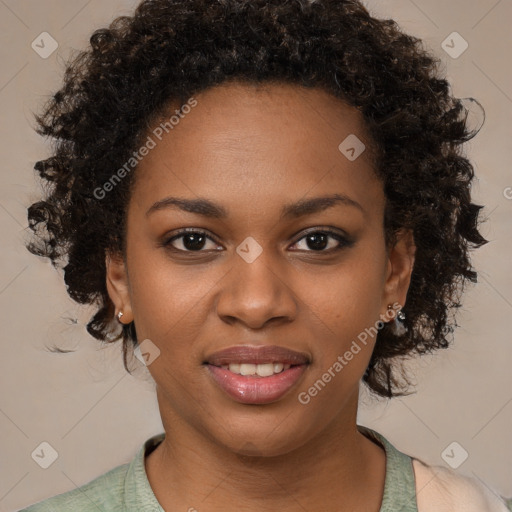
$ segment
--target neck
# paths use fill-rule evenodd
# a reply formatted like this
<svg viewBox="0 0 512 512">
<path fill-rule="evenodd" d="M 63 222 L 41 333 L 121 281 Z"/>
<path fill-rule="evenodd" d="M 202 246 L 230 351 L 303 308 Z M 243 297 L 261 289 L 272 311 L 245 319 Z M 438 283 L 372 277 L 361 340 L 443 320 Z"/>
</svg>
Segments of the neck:
<svg viewBox="0 0 512 512">
<path fill-rule="evenodd" d="M 385 454 L 382 448 L 361 434 L 356 427 L 357 394 L 347 415 L 346 409 L 320 433 L 298 448 L 278 456 L 258 456 L 258 447 L 246 447 L 245 452 L 253 455 L 241 455 L 217 443 L 172 414 L 162 415 L 166 438 L 146 459 L 146 472 L 156 497 L 164 509 L 205 510 L 210 512 L 232 509 L 235 503 L 237 510 L 247 512 L 273 510 L 316 510 L 320 507 L 323 511 L 358 510 L 379 511 L 383 493 L 385 473 Z M 159 395 L 160 411 L 170 410 L 163 406 Z"/>
</svg>

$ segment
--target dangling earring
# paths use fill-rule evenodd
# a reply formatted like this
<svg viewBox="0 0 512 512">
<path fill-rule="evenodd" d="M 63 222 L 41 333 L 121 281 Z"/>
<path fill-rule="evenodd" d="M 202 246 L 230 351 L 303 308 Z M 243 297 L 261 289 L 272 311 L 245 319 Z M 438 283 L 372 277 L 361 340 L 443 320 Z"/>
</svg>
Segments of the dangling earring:
<svg viewBox="0 0 512 512">
<path fill-rule="evenodd" d="M 407 331 L 407 329 L 403 322 L 406 318 L 403 312 L 401 307 L 395 316 L 395 317 L 390 326 L 391 332 L 397 336 L 403 336 Z M 388 304 L 388 310 L 391 310 L 393 306 Z"/>
<path fill-rule="evenodd" d="M 120 311 L 117 315 L 117 318 L 120 323 L 122 323 L 121 321 L 122 315 L 123 317 L 123 312 Z"/>
</svg>

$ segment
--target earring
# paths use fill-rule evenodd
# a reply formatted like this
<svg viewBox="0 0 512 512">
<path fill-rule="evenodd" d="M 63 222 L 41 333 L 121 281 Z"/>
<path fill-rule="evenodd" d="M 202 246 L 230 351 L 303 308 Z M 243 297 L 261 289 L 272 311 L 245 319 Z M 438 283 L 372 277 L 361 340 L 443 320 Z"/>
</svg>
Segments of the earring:
<svg viewBox="0 0 512 512">
<path fill-rule="evenodd" d="M 407 331 L 407 329 L 403 323 L 406 317 L 401 308 L 400 308 L 397 313 L 393 321 L 390 326 L 391 332 L 397 336 L 403 336 Z M 388 311 L 392 309 L 392 305 L 388 305 Z"/>
<path fill-rule="evenodd" d="M 121 321 L 121 319 L 123 315 L 123 312 L 120 311 L 117 315 L 117 318 L 120 323 Z"/>
</svg>

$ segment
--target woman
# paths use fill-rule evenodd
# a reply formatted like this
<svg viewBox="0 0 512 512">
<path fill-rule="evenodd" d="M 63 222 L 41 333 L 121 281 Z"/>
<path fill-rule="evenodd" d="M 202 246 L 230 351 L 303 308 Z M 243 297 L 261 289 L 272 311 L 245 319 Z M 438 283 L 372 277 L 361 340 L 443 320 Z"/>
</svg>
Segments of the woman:
<svg viewBox="0 0 512 512">
<path fill-rule="evenodd" d="M 52 186 L 46 198 L 29 208 L 29 222 L 36 236 L 29 250 L 64 266 L 68 291 L 75 301 L 99 305 L 87 331 L 104 342 L 122 340 L 125 368 L 134 353 L 146 364 L 155 382 L 165 432 L 146 441 L 131 464 L 120 466 L 79 488 L 24 510 L 193 510 L 449 511 L 505 511 L 505 503 L 481 484 L 442 468 L 430 467 L 394 448 L 383 436 L 356 423 L 360 379 L 374 394 L 391 398 L 406 392 L 407 378 L 398 366 L 402 357 L 447 347 L 453 327 L 449 315 L 467 281 L 477 281 L 468 251 L 487 242 L 478 231 L 479 209 L 470 199 L 473 169 L 460 147 L 473 136 L 465 122 L 466 111 L 437 70 L 435 59 L 422 49 L 420 41 L 401 32 L 392 20 L 376 20 L 355 0 L 250 0 L 145 0 L 131 17 L 122 17 L 91 36 L 91 47 L 69 64 L 62 89 L 56 93 L 38 118 L 39 133 L 56 138 L 55 154 L 35 167 Z"/>
</svg>

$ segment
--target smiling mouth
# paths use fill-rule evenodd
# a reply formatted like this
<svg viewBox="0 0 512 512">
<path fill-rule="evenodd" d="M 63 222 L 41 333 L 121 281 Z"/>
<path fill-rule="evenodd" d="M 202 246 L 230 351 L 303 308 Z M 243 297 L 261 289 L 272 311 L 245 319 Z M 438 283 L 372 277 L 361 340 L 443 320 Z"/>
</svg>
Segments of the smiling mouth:
<svg viewBox="0 0 512 512">
<path fill-rule="evenodd" d="M 203 363 L 216 386 L 235 402 L 254 405 L 268 404 L 282 399 L 298 384 L 311 362 L 311 358 L 307 354 L 276 345 L 238 345 L 221 350 L 209 355 Z"/>
</svg>

